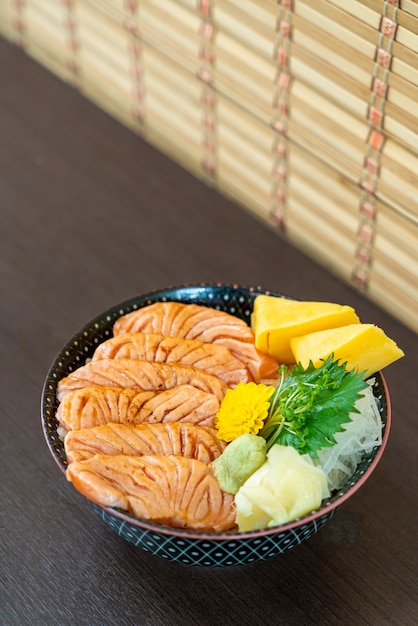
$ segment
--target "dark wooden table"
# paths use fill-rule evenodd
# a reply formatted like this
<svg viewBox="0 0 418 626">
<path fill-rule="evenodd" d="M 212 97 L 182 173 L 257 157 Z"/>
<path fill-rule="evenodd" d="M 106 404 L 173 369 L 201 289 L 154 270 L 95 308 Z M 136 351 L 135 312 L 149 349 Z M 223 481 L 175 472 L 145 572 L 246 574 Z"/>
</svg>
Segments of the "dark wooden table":
<svg viewBox="0 0 418 626">
<path fill-rule="evenodd" d="M 417 405 L 418 341 L 413 332 L 297 250 L 249 214 L 197 180 L 6 42 L 0 42 L 1 358 L 1 483 L 0 534 L 1 626 L 98 625 L 273 625 L 280 624 L 407 625 L 417 624 Z M 354 305 L 363 321 L 378 323 L 408 354 L 384 372 L 392 395 L 393 425 L 388 447 L 373 476 L 321 531 L 301 546 L 263 563 L 227 569 L 199 568 L 168 562 L 139 550 L 113 533 L 64 479 L 52 459 L 43 438 L 40 421 L 40 396 L 44 377 L 56 353 L 72 334 L 103 310 L 134 295 L 173 284 L 215 281 L 259 285 L 302 299 L 329 300 Z"/>
</svg>

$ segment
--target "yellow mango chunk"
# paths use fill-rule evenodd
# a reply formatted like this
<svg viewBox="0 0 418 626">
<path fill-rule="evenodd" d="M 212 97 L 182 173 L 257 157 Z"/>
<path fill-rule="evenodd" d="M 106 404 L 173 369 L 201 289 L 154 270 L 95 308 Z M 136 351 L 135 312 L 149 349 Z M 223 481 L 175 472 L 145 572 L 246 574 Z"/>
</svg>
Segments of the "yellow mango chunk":
<svg viewBox="0 0 418 626">
<path fill-rule="evenodd" d="M 360 323 L 359 319 L 353 308 L 349 306 L 326 302 L 313 302 L 297 301 L 266 295 L 260 295 L 255 298 L 251 320 L 251 324 L 255 337 L 255 345 L 260 351 L 271 355 L 280 363 L 294 363 L 294 357 L 289 343 L 292 338 L 308 334 L 316 331 Z"/>
<path fill-rule="evenodd" d="M 290 339 L 290 345 L 296 362 L 300 361 L 304 368 L 308 366 L 311 359 L 316 368 L 322 363 L 321 359 L 325 359 L 331 354 L 342 363 L 347 362 L 347 370 L 356 369 L 358 373 L 365 372 L 364 378 L 366 378 L 404 356 L 404 353 L 393 340 L 386 336 L 382 329 L 372 324 L 352 324 L 344 327 L 319 331 Z"/>
</svg>

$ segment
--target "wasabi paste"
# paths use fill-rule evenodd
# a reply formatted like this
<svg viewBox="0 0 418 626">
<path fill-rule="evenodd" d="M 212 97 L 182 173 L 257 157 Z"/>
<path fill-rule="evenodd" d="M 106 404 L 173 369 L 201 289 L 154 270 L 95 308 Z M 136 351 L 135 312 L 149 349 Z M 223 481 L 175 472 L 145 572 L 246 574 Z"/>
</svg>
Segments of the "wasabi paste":
<svg viewBox="0 0 418 626">
<path fill-rule="evenodd" d="M 216 459 L 212 464 L 214 468 L 215 475 L 222 490 L 232 494 L 236 494 L 240 488 L 252 474 L 262 466 L 266 459 L 267 450 L 266 447 L 266 440 L 262 437 L 251 434 L 243 434 L 229 444 L 225 449 L 221 456 Z"/>
</svg>

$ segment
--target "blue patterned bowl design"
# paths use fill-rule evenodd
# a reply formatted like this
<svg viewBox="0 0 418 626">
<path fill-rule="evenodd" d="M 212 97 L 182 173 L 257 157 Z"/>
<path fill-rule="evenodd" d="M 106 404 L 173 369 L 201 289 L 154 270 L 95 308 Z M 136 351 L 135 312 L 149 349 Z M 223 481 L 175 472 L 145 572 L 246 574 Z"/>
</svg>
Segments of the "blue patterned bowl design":
<svg viewBox="0 0 418 626">
<path fill-rule="evenodd" d="M 266 560 L 283 553 L 308 539 L 329 521 L 340 506 L 360 488 L 374 470 L 382 455 L 388 440 L 391 418 L 390 401 L 386 383 L 382 375 L 377 373 L 373 389 L 384 426 L 382 443 L 365 456 L 351 477 L 347 479 L 341 489 L 324 502 L 320 509 L 288 524 L 267 529 L 244 533 L 233 531 L 222 533 L 205 533 L 162 526 L 134 518 L 116 509 L 106 508 L 90 503 L 94 510 L 119 536 L 145 551 L 166 559 L 192 565 L 214 567 L 237 566 Z M 55 416 L 58 405 L 57 398 L 57 387 L 59 380 L 85 363 L 92 355 L 98 344 L 111 337 L 113 324 L 120 316 L 158 301 L 176 301 L 204 305 L 228 312 L 250 323 L 253 301 L 258 294 L 266 293 L 280 297 L 289 297 L 257 287 L 221 284 L 200 284 L 173 287 L 151 292 L 128 300 L 102 313 L 83 328 L 63 347 L 50 368 L 43 387 L 41 412 L 43 432 L 51 454 L 61 471 L 65 473 L 67 464 L 63 443 L 57 433 L 58 423 Z"/>
</svg>

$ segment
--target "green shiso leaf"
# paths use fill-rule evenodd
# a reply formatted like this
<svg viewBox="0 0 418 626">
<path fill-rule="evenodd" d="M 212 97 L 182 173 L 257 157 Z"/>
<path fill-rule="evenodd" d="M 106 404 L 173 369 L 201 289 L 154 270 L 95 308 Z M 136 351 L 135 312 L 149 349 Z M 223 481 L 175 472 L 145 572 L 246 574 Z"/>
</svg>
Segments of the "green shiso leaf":
<svg viewBox="0 0 418 626">
<path fill-rule="evenodd" d="M 351 421 L 350 413 L 358 411 L 354 405 L 367 385 L 361 373 L 346 369 L 346 363 L 340 364 L 332 355 L 325 359 L 320 367 L 315 368 L 311 360 L 306 370 L 299 362 L 290 374 L 286 365 L 280 368 L 281 381 L 270 399 L 270 411 L 264 426 L 260 434 L 267 440 L 267 450 L 275 443 L 293 446 L 300 454 L 308 454 L 314 458 L 318 457 L 317 450 L 336 444 L 335 433 L 345 430 L 343 425 Z"/>
</svg>

